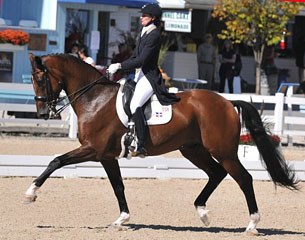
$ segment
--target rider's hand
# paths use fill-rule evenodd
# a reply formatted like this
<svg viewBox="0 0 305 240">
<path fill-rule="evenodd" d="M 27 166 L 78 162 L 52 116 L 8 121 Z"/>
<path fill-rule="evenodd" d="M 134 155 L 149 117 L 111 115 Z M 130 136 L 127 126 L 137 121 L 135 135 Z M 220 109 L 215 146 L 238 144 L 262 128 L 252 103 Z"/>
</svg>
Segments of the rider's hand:
<svg viewBox="0 0 305 240">
<path fill-rule="evenodd" d="M 113 64 L 112 64 L 108 67 L 107 71 L 109 74 L 113 74 L 116 73 L 120 68 L 121 70 L 121 64 L 119 63 L 115 63 Z"/>
</svg>

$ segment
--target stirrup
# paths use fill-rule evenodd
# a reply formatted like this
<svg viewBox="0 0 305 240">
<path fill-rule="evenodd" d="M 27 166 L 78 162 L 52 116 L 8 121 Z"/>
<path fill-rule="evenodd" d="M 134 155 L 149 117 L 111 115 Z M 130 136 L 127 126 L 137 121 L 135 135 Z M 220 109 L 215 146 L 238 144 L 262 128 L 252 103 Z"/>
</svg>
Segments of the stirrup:
<svg viewBox="0 0 305 240">
<path fill-rule="evenodd" d="M 147 154 L 147 150 L 143 147 L 141 147 L 135 151 L 131 153 L 132 155 L 132 157 L 136 157 L 145 158 L 145 156 L 149 155 Z"/>
</svg>

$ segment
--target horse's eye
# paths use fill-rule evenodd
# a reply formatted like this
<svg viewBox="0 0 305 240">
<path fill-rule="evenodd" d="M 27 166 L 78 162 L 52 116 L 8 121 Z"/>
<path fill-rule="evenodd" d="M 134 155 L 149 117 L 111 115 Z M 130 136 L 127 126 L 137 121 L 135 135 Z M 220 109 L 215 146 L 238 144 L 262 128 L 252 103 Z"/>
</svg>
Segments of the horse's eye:
<svg viewBox="0 0 305 240">
<path fill-rule="evenodd" d="M 44 76 L 42 76 L 42 77 L 37 79 L 36 81 L 38 86 L 41 87 L 45 86 L 46 85 L 46 81 L 44 80 Z"/>
</svg>

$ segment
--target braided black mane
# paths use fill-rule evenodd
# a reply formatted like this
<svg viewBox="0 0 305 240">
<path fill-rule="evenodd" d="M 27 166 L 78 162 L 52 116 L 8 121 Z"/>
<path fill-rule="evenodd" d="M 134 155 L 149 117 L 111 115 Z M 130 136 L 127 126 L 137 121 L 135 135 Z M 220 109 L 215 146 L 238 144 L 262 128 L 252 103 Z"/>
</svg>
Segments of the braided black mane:
<svg viewBox="0 0 305 240">
<path fill-rule="evenodd" d="M 97 72 L 100 76 L 100 82 L 112 84 L 116 84 L 115 82 L 111 81 L 110 80 L 106 75 L 102 73 L 96 68 L 89 64 L 88 64 L 81 59 L 71 54 L 63 53 L 53 53 L 51 54 L 44 55 L 40 58 L 44 59 L 50 57 L 56 57 L 61 59 L 64 61 L 71 62 L 76 64 L 80 67 L 78 68 L 82 68 L 84 67 L 92 69 Z"/>
</svg>

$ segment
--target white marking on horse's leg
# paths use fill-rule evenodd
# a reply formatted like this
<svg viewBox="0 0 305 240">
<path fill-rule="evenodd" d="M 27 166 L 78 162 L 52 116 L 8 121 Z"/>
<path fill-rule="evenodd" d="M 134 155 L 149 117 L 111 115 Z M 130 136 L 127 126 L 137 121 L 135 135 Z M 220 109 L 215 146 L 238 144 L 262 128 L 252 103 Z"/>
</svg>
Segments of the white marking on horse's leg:
<svg viewBox="0 0 305 240">
<path fill-rule="evenodd" d="M 257 211 L 257 213 L 251 214 L 250 217 L 250 221 L 248 227 L 246 229 L 246 233 L 250 235 L 259 235 L 258 230 L 257 232 L 256 226 L 260 220 L 260 215 Z"/>
<path fill-rule="evenodd" d="M 199 216 L 201 220 L 205 225 L 205 226 L 209 226 L 210 222 L 210 218 L 208 212 L 209 214 L 209 210 L 207 210 L 205 206 L 197 206 L 196 209 Z"/>
<path fill-rule="evenodd" d="M 121 212 L 120 216 L 119 217 L 116 221 L 111 224 L 111 226 L 120 226 L 125 223 L 129 221 L 130 217 L 130 214 L 125 212 Z"/>
<path fill-rule="evenodd" d="M 36 186 L 35 183 L 32 183 L 25 193 L 25 198 L 26 200 L 24 201 L 29 202 L 34 202 L 36 200 L 37 196 L 36 191 L 40 188 Z"/>
</svg>

